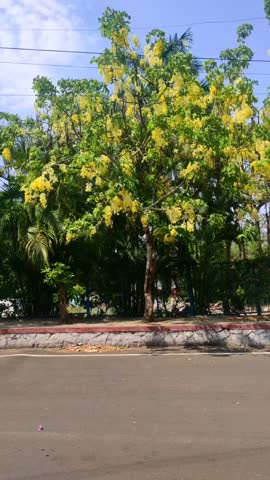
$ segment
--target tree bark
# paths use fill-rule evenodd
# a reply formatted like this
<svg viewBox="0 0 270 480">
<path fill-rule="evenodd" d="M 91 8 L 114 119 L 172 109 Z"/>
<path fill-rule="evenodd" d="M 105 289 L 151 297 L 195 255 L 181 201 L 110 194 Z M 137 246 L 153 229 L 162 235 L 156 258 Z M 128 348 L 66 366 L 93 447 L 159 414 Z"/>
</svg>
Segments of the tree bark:
<svg viewBox="0 0 270 480">
<path fill-rule="evenodd" d="M 232 243 L 231 240 L 226 240 L 225 245 L 225 254 L 226 268 L 224 273 L 225 275 L 225 283 L 226 281 L 225 290 L 225 297 L 222 302 L 223 306 L 223 311 L 224 315 L 228 315 L 231 313 L 230 304 L 228 293 L 229 287 L 229 270 L 231 262 L 231 247 Z"/>
<path fill-rule="evenodd" d="M 191 268 L 189 267 L 188 266 L 186 278 L 187 278 L 187 287 L 189 300 L 190 306 L 189 313 L 191 316 L 195 315 L 195 303 L 192 280 Z"/>
<path fill-rule="evenodd" d="M 266 219 L 267 233 L 267 241 L 268 251 L 270 248 L 270 213 L 267 209 L 268 209 L 268 205 L 266 205 Z"/>
<path fill-rule="evenodd" d="M 156 254 L 154 242 L 153 235 L 148 226 L 145 231 L 146 239 L 146 247 L 147 251 L 146 260 L 146 265 L 144 287 L 144 298 L 145 302 L 144 309 L 144 319 L 146 322 L 150 322 L 154 320 L 153 299 L 153 292 L 152 294 L 153 285 L 156 269 Z"/>
<path fill-rule="evenodd" d="M 67 308 L 67 304 L 65 291 L 65 287 L 63 283 L 60 283 L 58 287 L 59 301 L 59 310 L 60 320 L 63 324 L 67 319 L 67 314 L 68 316 Z"/>
<path fill-rule="evenodd" d="M 257 251 L 258 255 L 262 255 L 263 252 L 262 245 L 261 233 L 260 222 L 259 220 L 256 220 L 255 223 L 257 230 L 258 234 L 257 247 Z"/>
</svg>

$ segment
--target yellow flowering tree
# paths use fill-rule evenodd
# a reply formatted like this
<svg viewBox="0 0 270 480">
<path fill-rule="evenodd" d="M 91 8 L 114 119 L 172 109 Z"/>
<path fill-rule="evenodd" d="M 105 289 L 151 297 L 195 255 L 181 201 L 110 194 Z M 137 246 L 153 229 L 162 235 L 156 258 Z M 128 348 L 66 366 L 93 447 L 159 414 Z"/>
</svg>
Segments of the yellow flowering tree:
<svg viewBox="0 0 270 480">
<path fill-rule="evenodd" d="M 262 247 L 259 237 L 261 218 L 259 214 L 264 208 L 268 214 L 270 163 L 270 110 L 268 97 L 260 113 L 257 107 L 253 81 L 244 75 L 253 54 L 245 42 L 253 29 L 249 24 L 238 28 L 237 46 L 221 53 L 220 62 L 207 61 L 204 66 L 205 75 L 203 84 L 195 59 L 180 44 L 178 38 L 167 40 L 163 31 L 153 29 L 143 42 L 130 32 L 130 19 L 128 15 L 108 8 L 101 19 L 101 30 L 109 45 L 96 61 L 103 80 L 61 80 L 55 85 L 43 76 L 34 80 L 34 88 L 37 94 L 36 118 L 22 121 L 1 114 L 0 135 L 1 173 L 4 182 L 18 189 L 13 206 L 25 224 L 16 226 L 21 239 L 21 250 L 34 260 L 38 271 L 38 258 L 50 268 L 52 261 L 60 263 L 64 267 L 71 263 L 73 273 L 82 279 L 87 289 L 99 282 L 99 292 L 103 292 L 110 283 L 110 291 L 122 288 L 123 297 L 141 297 L 144 255 L 146 260 L 144 283 L 145 320 L 153 320 L 153 283 L 162 268 L 167 268 L 167 292 L 176 276 L 187 283 L 186 264 L 193 262 L 196 267 L 195 303 L 198 312 L 207 311 L 211 296 L 205 290 L 211 290 L 213 265 L 219 260 L 226 260 L 226 265 L 232 261 L 232 245 L 238 244 L 241 258 L 246 257 L 245 244 L 248 238 L 256 238 L 258 247 L 256 254 L 261 253 Z M 229 311 L 231 282 L 224 272 L 225 281 L 218 282 L 219 299 L 223 300 L 224 311 Z M 139 275 L 134 274 L 127 289 L 129 271 L 139 264 Z M 189 292 L 192 291 L 192 276 L 189 271 Z M 270 242 L 270 218 L 266 217 L 269 224 L 269 246 Z"/>
<path fill-rule="evenodd" d="M 94 103 L 102 105 L 101 118 L 84 118 L 79 152 L 74 163 L 81 168 L 80 175 L 85 179 L 89 210 L 82 220 L 70 223 L 70 233 L 89 223 L 90 234 L 94 234 L 102 223 L 112 229 L 119 215 L 124 216 L 126 221 L 140 225 L 146 248 L 146 267 L 144 287 L 145 307 L 144 319 L 148 321 L 153 319 L 152 287 L 156 269 L 157 242 L 163 242 L 169 246 L 181 238 L 192 238 L 198 230 L 202 229 L 208 215 L 212 215 L 213 226 L 215 215 L 223 211 L 225 224 L 230 222 L 230 210 L 232 198 L 237 197 L 236 211 L 239 207 L 239 192 L 249 181 L 248 166 L 254 156 L 254 138 L 251 127 L 255 113 L 252 81 L 242 77 L 242 66 L 248 63 L 248 58 L 242 58 L 247 52 L 241 48 L 237 51 L 233 62 L 225 62 L 218 67 L 214 61 L 206 64 L 208 88 L 203 87 L 194 71 L 191 55 L 177 52 L 169 56 L 165 55 L 167 46 L 164 32 L 155 29 L 147 35 L 144 49 L 140 44 L 138 38 L 130 34 L 129 16 L 124 12 L 118 12 L 108 8 L 101 19 L 102 35 L 110 40 L 111 46 L 96 60 L 109 92 L 104 102 L 104 95 L 97 93 Z M 221 204 L 226 197 L 226 206 Z M 90 108 L 86 101 L 84 108 Z"/>
</svg>

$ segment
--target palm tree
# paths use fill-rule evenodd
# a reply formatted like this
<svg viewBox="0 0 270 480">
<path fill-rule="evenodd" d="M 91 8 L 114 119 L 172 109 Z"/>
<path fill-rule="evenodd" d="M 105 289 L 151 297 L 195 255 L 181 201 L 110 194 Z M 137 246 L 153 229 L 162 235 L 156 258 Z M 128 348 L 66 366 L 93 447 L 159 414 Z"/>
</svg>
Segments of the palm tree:
<svg viewBox="0 0 270 480">
<path fill-rule="evenodd" d="M 165 47 L 164 56 L 164 60 L 168 61 L 170 56 L 178 53 L 187 54 L 191 49 L 193 42 L 193 35 L 191 29 L 187 29 L 179 38 L 176 32 L 173 37 L 170 35 Z M 191 65 L 194 75 L 196 75 L 200 72 L 201 65 L 199 61 L 196 57 L 192 57 L 192 61 Z"/>
<path fill-rule="evenodd" d="M 62 243 L 62 223 L 60 219 L 58 211 L 45 210 L 39 206 L 30 206 L 28 209 L 28 225 L 23 225 L 19 230 L 19 238 L 21 243 L 24 247 L 27 255 L 36 266 L 41 267 L 48 266 L 50 257 L 55 253 L 55 249 Z"/>
</svg>

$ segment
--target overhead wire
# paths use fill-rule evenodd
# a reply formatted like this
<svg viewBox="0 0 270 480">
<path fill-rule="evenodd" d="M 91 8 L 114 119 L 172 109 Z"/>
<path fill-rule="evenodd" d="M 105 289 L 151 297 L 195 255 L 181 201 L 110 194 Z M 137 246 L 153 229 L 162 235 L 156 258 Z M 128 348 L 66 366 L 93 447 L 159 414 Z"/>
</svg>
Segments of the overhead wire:
<svg viewBox="0 0 270 480">
<path fill-rule="evenodd" d="M 225 19 L 217 20 L 210 20 L 195 22 L 189 22 L 181 24 L 170 25 L 150 26 L 136 26 L 132 27 L 131 31 L 138 30 L 146 30 L 156 28 L 160 29 L 163 28 L 176 28 L 189 26 L 195 26 L 217 24 L 224 24 L 244 22 L 253 21 L 266 21 L 266 17 L 252 17 L 248 18 L 234 19 L 223 20 Z M 0 27 L 0 31 L 61 31 L 65 32 L 68 31 L 81 32 L 85 32 L 98 31 L 100 27 L 96 26 L 95 28 L 64 28 L 52 27 L 48 28 L 44 27 L 23 27 L 25 28 L 17 27 Z"/>
<path fill-rule="evenodd" d="M 86 69 L 98 69 L 98 66 L 92 65 L 83 65 L 67 64 L 63 64 L 41 63 L 32 62 L 14 61 L 4 61 L 0 60 L 0 64 L 14 65 L 37 66 L 44 66 L 48 67 L 65 68 Z M 245 76 L 270 76 L 270 73 L 262 72 L 247 72 L 246 71 Z M 108 66 L 107 68 L 109 69 L 112 67 Z M 107 66 L 103 66 L 103 68 L 106 67 Z"/>
<path fill-rule="evenodd" d="M 55 53 L 60 53 L 79 54 L 98 55 L 102 55 L 103 53 L 104 52 L 90 51 L 77 50 L 47 49 L 38 48 L 18 47 L 14 47 L 0 46 L 0 50 L 4 50 L 25 51 L 48 52 Z M 213 56 L 204 57 L 194 56 L 199 60 L 208 60 L 221 61 L 219 62 L 226 61 L 230 61 L 235 60 L 230 58 L 222 59 L 219 57 L 211 57 Z M 264 63 L 270 63 L 270 59 L 250 59 L 249 62 Z"/>
</svg>

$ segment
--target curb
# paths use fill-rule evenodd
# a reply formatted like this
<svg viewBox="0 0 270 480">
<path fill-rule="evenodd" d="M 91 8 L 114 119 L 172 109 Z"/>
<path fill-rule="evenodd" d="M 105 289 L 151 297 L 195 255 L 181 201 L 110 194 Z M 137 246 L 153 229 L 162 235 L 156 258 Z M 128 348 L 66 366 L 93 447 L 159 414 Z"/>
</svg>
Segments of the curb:
<svg viewBox="0 0 270 480">
<path fill-rule="evenodd" d="M 97 346 L 136 347 L 144 346 L 148 347 L 173 347 L 180 346 L 184 347 L 213 346 L 227 348 L 239 348 L 243 347 L 256 348 L 266 348 L 270 346 L 270 323 L 228 323 L 207 325 L 196 325 L 185 324 L 168 326 L 164 325 L 106 326 L 58 326 L 36 327 L 13 327 L 0 329 L 0 349 L 35 348 L 60 348 L 68 346 L 76 346 L 80 345 Z"/>
</svg>

